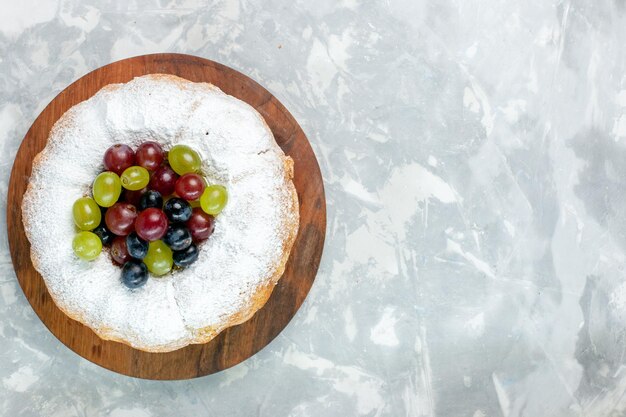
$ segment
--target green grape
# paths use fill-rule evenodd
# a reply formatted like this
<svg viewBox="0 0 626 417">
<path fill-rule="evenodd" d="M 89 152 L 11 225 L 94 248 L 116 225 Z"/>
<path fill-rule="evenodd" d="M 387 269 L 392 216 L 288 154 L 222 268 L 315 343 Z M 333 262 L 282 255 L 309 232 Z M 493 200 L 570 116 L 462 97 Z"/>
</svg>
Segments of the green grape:
<svg viewBox="0 0 626 417">
<path fill-rule="evenodd" d="M 147 169 L 143 167 L 137 166 L 132 166 L 123 171 L 121 178 L 121 183 L 124 188 L 133 191 L 141 190 L 147 186 L 150 180 L 150 175 Z"/>
<path fill-rule="evenodd" d="M 102 244 L 100 238 L 94 233 L 87 231 L 81 231 L 73 238 L 72 246 L 75 253 L 79 258 L 90 261 L 98 257 L 102 249 Z"/>
<path fill-rule="evenodd" d="M 156 276 L 160 276 L 166 274 L 172 269 L 173 261 L 173 254 L 171 249 L 161 240 L 157 240 L 149 243 L 149 246 L 147 254 L 143 260 L 150 272 Z"/>
<path fill-rule="evenodd" d="M 102 216 L 100 209 L 97 204 L 92 198 L 84 197 L 75 201 L 72 209 L 74 222 L 79 229 L 84 230 L 92 230 L 100 224 Z"/>
<path fill-rule="evenodd" d="M 121 193 L 121 182 L 117 174 L 107 171 L 99 174 L 94 181 L 92 190 L 94 199 L 101 207 L 110 207 L 116 203 Z"/>
<path fill-rule="evenodd" d="M 228 193 L 225 187 L 218 185 L 211 185 L 206 187 L 203 193 L 200 198 L 200 204 L 203 211 L 208 214 L 212 215 L 216 215 L 220 213 L 226 205 L 228 200 Z"/>
<path fill-rule="evenodd" d="M 176 145 L 168 152 L 168 160 L 171 167 L 179 176 L 187 173 L 194 173 L 200 171 L 201 161 L 197 152 L 185 145 Z"/>
</svg>

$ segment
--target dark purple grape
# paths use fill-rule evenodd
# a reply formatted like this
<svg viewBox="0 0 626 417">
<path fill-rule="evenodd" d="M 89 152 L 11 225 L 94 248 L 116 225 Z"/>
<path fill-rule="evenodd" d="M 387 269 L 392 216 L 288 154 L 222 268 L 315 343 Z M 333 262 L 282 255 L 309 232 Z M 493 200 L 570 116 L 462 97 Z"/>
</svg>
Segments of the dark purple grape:
<svg viewBox="0 0 626 417">
<path fill-rule="evenodd" d="M 122 281 L 128 288 L 133 289 L 140 287 L 145 284 L 148 278 L 148 270 L 145 264 L 138 260 L 132 259 L 125 263 L 122 268 L 122 272 L 121 277 Z"/>
<path fill-rule="evenodd" d="M 171 249 L 175 251 L 179 251 L 188 248 L 192 243 L 192 236 L 189 230 L 182 224 L 171 224 L 162 239 Z"/>
<path fill-rule="evenodd" d="M 178 251 L 173 251 L 173 258 L 174 264 L 180 267 L 186 267 L 190 265 L 195 262 L 198 258 L 199 253 L 196 244 L 192 244 L 184 250 Z"/>
<path fill-rule="evenodd" d="M 185 222 L 190 219 L 192 212 L 192 207 L 188 202 L 183 199 L 179 198 L 171 198 L 166 202 L 164 207 L 164 211 L 170 221 L 174 223 L 181 222 Z"/>
<path fill-rule="evenodd" d="M 147 254 L 149 245 L 148 242 L 142 239 L 138 236 L 136 232 L 131 232 L 126 238 L 126 244 L 129 255 L 134 258 L 140 260 L 144 258 Z"/>
<path fill-rule="evenodd" d="M 139 210 L 144 210 L 148 208 L 155 208 L 162 209 L 163 203 L 163 199 L 161 195 L 158 191 L 150 190 L 141 196 L 138 206 Z"/>
<path fill-rule="evenodd" d="M 93 232 L 94 233 L 99 237 L 103 245 L 103 246 L 107 246 L 111 244 L 114 240 L 115 236 L 106 226 L 104 222 L 102 222 L 99 226 L 94 229 Z M 104 218 L 104 213 L 103 216 Z"/>
</svg>

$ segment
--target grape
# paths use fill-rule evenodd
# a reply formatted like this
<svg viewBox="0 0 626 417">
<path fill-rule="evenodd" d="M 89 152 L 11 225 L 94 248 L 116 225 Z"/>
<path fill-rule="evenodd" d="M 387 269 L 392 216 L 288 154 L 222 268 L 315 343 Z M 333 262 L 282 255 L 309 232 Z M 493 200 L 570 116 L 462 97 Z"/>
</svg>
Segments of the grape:
<svg viewBox="0 0 626 417">
<path fill-rule="evenodd" d="M 115 236 L 106 226 L 104 222 L 103 221 L 100 225 L 93 230 L 93 233 L 97 235 L 100 239 L 103 245 L 106 246 L 111 244 L 115 237 Z"/>
<path fill-rule="evenodd" d="M 137 259 L 142 259 L 146 256 L 148 249 L 148 242 L 142 239 L 138 236 L 136 232 L 131 232 L 126 238 L 126 245 L 130 256 Z"/>
<path fill-rule="evenodd" d="M 164 153 L 162 148 L 157 142 L 148 141 L 143 143 L 137 148 L 136 155 L 136 159 L 137 165 L 141 166 L 145 168 L 150 171 L 154 171 L 160 166 L 164 159 Z"/>
<path fill-rule="evenodd" d="M 199 252 L 197 247 L 195 244 L 191 244 L 190 246 L 183 250 L 173 252 L 173 260 L 174 264 L 180 267 L 187 267 L 198 259 Z"/>
<path fill-rule="evenodd" d="M 167 273 L 171 270 L 173 263 L 172 251 L 162 240 L 155 240 L 157 241 L 150 242 L 148 252 L 143 261 L 151 273 L 157 276 L 163 275 Z"/>
<path fill-rule="evenodd" d="M 91 230 L 97 227 L 101 221 L 101 213 L 100 208 L 96 202 L 92 199 L 87 197 L 83 197 L 75 201 L 72 208 L 74 222 L 79 229 L 84 230 Z"/>
<path fill-rule="evenodd" d="M 159 239 L 165 235 L 168 225 L 168 220 L 165 214 L 162 210 L 155 208 L 148 208 L 140 213 L 135 223 L 135 231 L 137 232 L 138 236 L 147 241 L 154 241 Z"/>
<path fill-rule="evenodd" d="M 124 201 L 133 205 L 137 207 L 139 207 L 141 198 L 148 190 L 148 188 L 141 188 L 143 189 L 132 191 L 134 190 L 130 190 L 124 189 L 123 194 L 123 201 Z"/>
<path fill-rule="evenodd" d="M 122 269 L 122 273 L 121 277 L 122 281 L 128 288 L 133 289 L 143 286 L 147 282 L 148 276 L 148 271 L 146 266 L 143 262 L 136 260 L 130 260 L 125 263 Z"/>
<path fill-rule="evenodd" d="M 179 251 L 185 249 L 192 244 L 192 237 L 190 232 L 184 225 L 180 224 L 174 224 L 169 226 L 166 233 L 163 238 L 163 242 L 167 244 L 171 249 L 175 251 Z"/>
<path fill-rule="evenodd" d="M 213 233 L 215 224 L 214 217 L 210 215 L 205 213 L 201 208 L 193 208 L 191 218 L 185 223 L 190 232 L 194 241 L 199 242 L 207 239 Z"/>
<path fill-rule="evenodd" d="M 150 180 L 150 175 L 147 169 L 139 166 L 133 166 L 128 168 L 122 173 L 121 178 L 121 183 L 124 188 L 132 191 L 139 190 L 147 186 Z"/>
<path fill-rule="evenodd" d="M 110 207 L 117 202 L 121 193 L 121 181 L 116 173 L 107 171 L 99 174 L 94 181 L 92 189 L 94 199 L 101 207 Z"/>
<path fill-rule="evenodd" d="M 132 258 L 131 257 L 128 251 L 126 242 L 126 238 L 122 236 L 117 236 L 113 241 L 111 246 L 110 253 L 112 258 L 116 263 L 120 265 L 124 265 L 128 261 Z"/>
<path fill-rule="evenodd" d="M 162 166 L 153 174 L 150 183 L 150 189 L 160 192 L 162 196 L 167 196 L 173 193 L 175 189 L 175 184 L 178 176 L 170 167 L 166 166 Z"/>
<path fill-rule="evenodd" d="M 163 206 L 163 199 L 160 193 L 157 191 L 150 190 L 143 195 L 140 200 L 138 206 L 139 210 L 144 210 L 148 208 L 156 208 L 161 209 Z"/>
<path fill-rule="evenodd" d="M 177 174 L 182 175 L 188 173 L 198 172 L 201 165 L 201 161 L 199 156 L 196 151 L 185 145 L 176 145 L 168 152 L 168 160 L 171 167 Z"/>
<path fill-rule="evenodd" d="M 117 144 L 108 148 L 104 156 L 104 162 L 105 170 L 115 172 L 118 176 L 127 168 L 133 165 L 135 161 L 135 154 L 131 148 L 127 145 L 121 144 Z"/>
<path fill-rule="evenodd" d="M 81 231 L 73 238 L 72 246 L 75 254 L 81 259 L 91 261 L 98 257 L 102 249 L 102 244 L 99 237 L 95 234 L 88 231 Z"/>
<path fill-rule="evenodd" d="M 200 203 L 202 208 L 204 212 L 208 214 L 215 215 L 219 214 L 223 209 L 227 203 L 228 199 L 228 194 L 226 188 L 220 185 L 211 185 L 206 188 L 200 198 Z"/>
<path fill-rule="evenodd" d="M 137 212 L 136 207 L 128 203 L 120 202 L 115 204 L 110 208 L 107 211 L 105 215 L 105 221 L 106 225 L 110 231 L 119 236 L 127 236 L 133 229 L 134 224 L 137 217 Z"/>
<path fill-rule="evenodd" d="M 198 200 L 202 194 L 204 190 L 206 185 L 204 179 L 200 175 L 193 173 L 188 173 L 181 176 L 177 181 L 175 187 L 175 192 L 181 197 L 188 201 Z"/>
<path fill-rule="evenodd" d="M 188 220 L 191 216 L 192 210 L 190 204 L 186 201 L 180 198 L 171 198 L 165 203 L 164 207 L 164 211 L 168 218 L 172 222 L 184 222 Z"/>
</svg>

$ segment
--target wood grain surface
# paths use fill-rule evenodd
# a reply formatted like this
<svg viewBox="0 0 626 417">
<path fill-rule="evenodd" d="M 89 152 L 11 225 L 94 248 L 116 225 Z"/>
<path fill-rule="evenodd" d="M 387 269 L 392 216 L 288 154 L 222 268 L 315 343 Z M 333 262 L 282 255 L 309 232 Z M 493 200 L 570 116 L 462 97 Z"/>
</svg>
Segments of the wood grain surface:
<svg viewBox="0 0 626 417">
<path fill-rule="evenodd" d="M 12 171 L 8 190 L 7 219 L 10 250 L 17 277 L 26 297 L 41 320 L 60 341 L 84 358 L 113 371 L 134 377 L 163 380 L 192 378 L 206 375 L 234 366 L 258 352 L 277 336 L 293 317 L 305 298 L 315 278 L 322 252 L 325 235 L 326 207 L 322 178 L 316 158 L 300 126 L 282 104 L 262 86 L 244 75 L 223 65 L 198 57 L 176 54 L 153 54 L 119 61 L 100 68 L 84 76 L 62 91 L 40 114 L 27 133 L 18 151 Z M 266 305 L 244 324 L 227 329 L 207 344 L 189 346 L 170 353 L 146 353 L 120 343 L 102 340 L 87 327 L 65 315 L 54 304 L 39 273 L 34 269 L 30 259 L 30 245 L 24 233 L 21 215 L 22 197 L 26 189 L 34 156 L 44 148 L 51 128 L 64 112 L 74 105 L 89 98 L 107 84 L 127 82 L 134 77 L 152 73 L 163 73 L 176 75 L 192 81 L 213 83 L 227 93 L 248 103 L 258 110 L 268 123 L 279 145 L 295 161 L 295 175 L 294 182 L 300 202 L 300 228 L 284 274 Z"/>
</svg>

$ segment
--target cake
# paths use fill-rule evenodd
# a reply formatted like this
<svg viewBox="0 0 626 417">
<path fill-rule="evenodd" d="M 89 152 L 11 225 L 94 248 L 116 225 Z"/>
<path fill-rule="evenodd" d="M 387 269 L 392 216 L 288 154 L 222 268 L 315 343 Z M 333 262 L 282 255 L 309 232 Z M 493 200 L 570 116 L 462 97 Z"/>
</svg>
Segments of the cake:
<svg viewBox="0 0 626 417">
<path fill-rule="evenodd" d="M 299 205 L 293 182 L 293 161 L 283 153 L 261 115 L 250 106 L 207 83 L 196 83 L 170 75 L 153 74 L 135 78 L 127 83 L 107 85 L 92 97 L 70 108 L 53 126 L 44 150 L 35 157 L 29 184 L 22 203 L 22 214 L 25 231 L 30 242 L 32 263 L 43 279 L 55 303 L 65 314 L 89 327 L 102 339 L 117 341 L 148 352 L 167 352 L 192 344 L 208 342 L 223 330 L 246 321 L 265 304 L 283 272 L 297 233 L 299 221 Z M 200 174 L 211 184 L 218 184 L 228 190 L 228 202 L 216 219 L 214 233 L 198 245 L 197 261 L 183 269 L 175 269 L 162 276 L 151 276 L 140 288 L 130 289 L 120 282 L 120 266 L 113 263 L 111 251 L 105 248 L 98 257 L 90 261 L 79 259 L 73 251 L 72 242 L 78 230 L 72 218 L 72 207 L 76 200 L 90 195 L 94 178 L 103 171 L 103 153 L 114 144 L 123 143 L 135 148 L 145 141 L 157 142 L 165 151 L 181 145 L 193 148 L 201 158 Z"/>
</svg>

